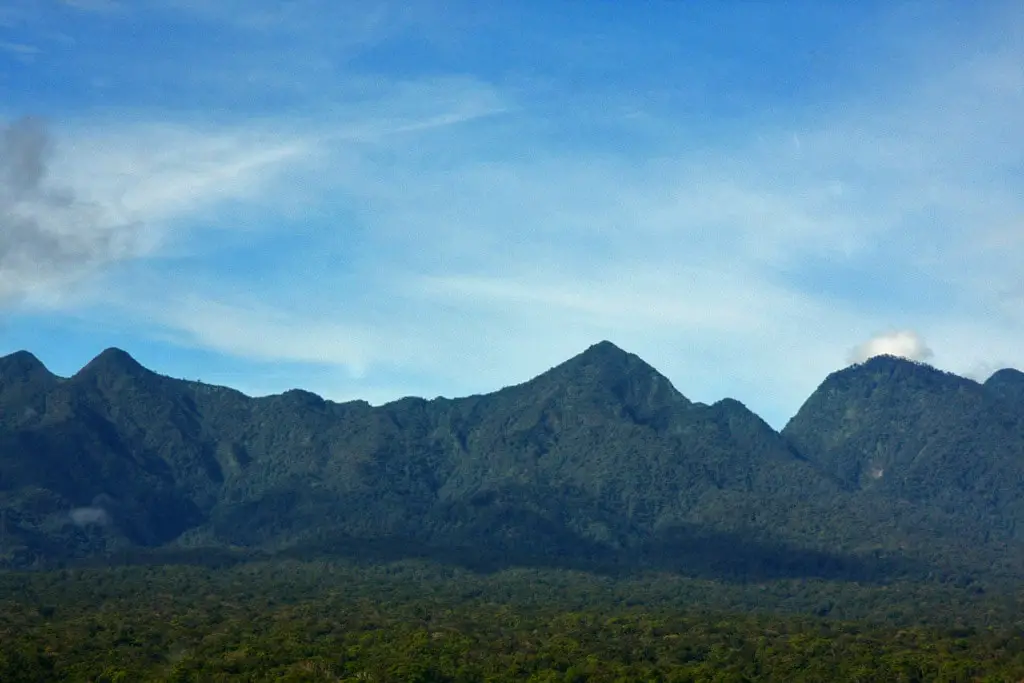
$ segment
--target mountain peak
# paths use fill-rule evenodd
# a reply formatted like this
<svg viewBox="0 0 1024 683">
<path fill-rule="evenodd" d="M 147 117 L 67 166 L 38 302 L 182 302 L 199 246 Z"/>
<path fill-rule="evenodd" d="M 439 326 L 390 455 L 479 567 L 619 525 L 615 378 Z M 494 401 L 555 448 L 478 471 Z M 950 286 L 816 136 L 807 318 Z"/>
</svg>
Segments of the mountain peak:
<svg viewBox="0 0 1024 683">
<path fill-rule="evenodd" d="M 583 351 L 554 367 L 554 369 L 565 368 L 579 368 L 591 366 L 628 365 L 634 360 L 642 362 L 638 357 L 624 350 L 610 341 L 604 340 L 591 345 Z"/>
<path fill-rule="evenodd" d="M 919 362 L 895 356 L 879 356 L 830 374 L 781 432 L 801 455 L 818 464 L 851 487 L 889 487 L 906 498 L 923 500 L 938 496 L 960 484 L 968 466 L 983 471 L 999 458 L 996 453 L 1005 447 L 996 436 L 1005 428 L 998 417 L 989 424 L 984 448 L 962 446 L 979 424 L 993 417 L 991 394 L 977 382 Z M 968 462 L 960 460 L 962 453 L 975 451 L 979 454 Z"/>
<path fill-rule="evenodd" d="M 0 358 L 0 382 L 15 380 L 25 380 L 37 377 L 52 377 L 51 373 L 38 358 L 28 351 L 21 350 Z"/>
<path fill-rule="evenodd" d="M 556 367 L 552 370 L 562 375 L 572 375 L 578 378 L 589 377 L 604 380 L 614 379 L 627 375 L 644 375 L 660 377 L 659 373 L 651 366 L 634 354 L 625 351 L 609 341 L 600 341 Z"/>
<path fill-rule="evenodd" d="M 993 373 L 985 383 L 987 385 L 997 383 L 1003 383 L 1024 384 L 1024 372 L 1013 368 L 1004 368 Z"/>
<path fill-rule="evenodd" d="M 592 356 L 596 357 L 601 356 L 605 357 L 618 355 L 625 356 L 631 355 L 610 341 L 606 340 L 601 340 L 582 352 L 581 356 Z"/>
<path fill-rule="evenodd" d="M 904 405 L 912 395 L 936 398 L 962 389 L 973 394 L 980 390 L 980 386 L 971 380 L 940 370 L 924 363 L 893 355 L 880 355 L 831 373 L 808 398 L 783 431 L 790 433 L 815 431 L 814 425 L 823 420 L 822 415 L 855 404 L 864 407 L 873 406 L 872 411 L 880 406 L 893 404 Z"/>
<path fill-rule="evenodd" d="M 820 390 L 848 389 L 853 385 L 880 387 L 892 383 L 920 389 L 952 389 L 957 386 L 976 385 L 973 381 L 934 367 L 926 363 L 899 356 L 883 354 L 871 358 L 861 363 L 855 364 L 830 374 L 818 389 Z"/>
<path fill-rule="evenodd" d="M 575 395 L 603 396 L 602 401 L 610 400 L 615 404 L 623 405 L 638 416 L 656 413 L 680 404 L 689 405 L 689 401 L 673 387 L 670 381 L 638 356 L 625 351 L 609 341 L 601 341 L 591 346 L 581 353 L 535 379 L 534 383 L 549 383 Z"/>
<path fill-rule="evenodd" d="M 983 385 L 986 389 L 1004 400 L 1016 401 L 1024 405 L 1024 372 L 1011 368 L 1005 368 L 994 373 Z"/>
<path fill-rule="evenodd" d="M 43 363 L 33 354 L 25 350 L 20 350 L 0 358 L 0 372 L 6 373 L 8 370 L 21 369 L 29 371 L 35 371 L 39 369 L 45 369 Z"/>
<path fill-rule="evenodd" d="M 924 362 L 911 359 L 904 356 L 889 354 L 880 354 L 871 357 L 860 363 L 850 366 L 854 368 L 881 369 L 904 368 L 917 368 L 935 370 L 932 366 Z"/>
<path fill-rule="evenodd" d="M 78 375 L 117 375 L 140 376 L 153 374 L 144 367 L 127 352 L 118 348 L 112 347 L 104 350 L 79 371 Z"/>
</svg>

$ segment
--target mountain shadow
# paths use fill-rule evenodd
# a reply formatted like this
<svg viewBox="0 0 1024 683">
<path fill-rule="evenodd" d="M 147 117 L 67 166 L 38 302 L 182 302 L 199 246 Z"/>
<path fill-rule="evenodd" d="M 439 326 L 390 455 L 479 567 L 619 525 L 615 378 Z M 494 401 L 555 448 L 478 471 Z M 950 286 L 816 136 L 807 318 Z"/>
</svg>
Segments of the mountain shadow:
<svg viewBox="0 0 1024 683">
<path fill-rule="evenodd" d="M 756 583 L 784 579 L 807 578 L 875 584 L 886 584 L 904 577 L 918 577 L 928 570 L 925 564 L 901 557 L 846 555 L 807 549 L 785 544 L 772 545 L 739 534 L 715 533 L 679 527 L 640 548 L 623 551 L 567 534 L 551 534 L 559 543 L 545 549 L 534 544 L 498 543 L 466 545 L 436 545 L 414 538 L 357 538 L 346 536 L 329 536 L 307 541 L 280 551 L 276 556 L 305 560 L 341 558 L 368 564 L 387 563 L 413 559 L 424 560 L 483 573 L 492 573 L 514 568 L 571 570 L 622 578 L 653 571 L 734 583 Z"/>
</svg>

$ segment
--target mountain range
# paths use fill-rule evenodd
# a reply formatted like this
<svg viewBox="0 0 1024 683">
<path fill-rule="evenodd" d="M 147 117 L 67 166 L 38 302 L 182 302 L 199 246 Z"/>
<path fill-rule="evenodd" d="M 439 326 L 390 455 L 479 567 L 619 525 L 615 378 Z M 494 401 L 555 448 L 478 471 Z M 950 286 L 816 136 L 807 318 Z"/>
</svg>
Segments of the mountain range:
<svg viewBox="0 0 1024 683">
<path fill-rule="evenodd" d="M 649 364 L 608 342 L 602 342 L 530 381 L 488 394 L 456 399 L 404 399 L 376 407 L 361 401 L 334 403 L 302 390 L 254 399 L 231 389 L 161 376 L 144 368 L 123 350 L 107 349 L 69 379 L 55 376 L 27 351 L 0 358 L 0 566 L 27 567 L 91 558 L 133 557 L 145 553 L 342 555 L 369 559 L 422 556 L 480 567 L 535 565 L 614 571 L 653 568 L 732 580 L 805 576 L 880 582 L 907 575 L 964 581 L 1020 579 L 1024 568 L 1024 373 L 1006 368 L 982 384 L 904 359 L 883 355 L 830 374 L 780 433 L 732 398 L 709 405 L 690 401 Z"/>
</svg>

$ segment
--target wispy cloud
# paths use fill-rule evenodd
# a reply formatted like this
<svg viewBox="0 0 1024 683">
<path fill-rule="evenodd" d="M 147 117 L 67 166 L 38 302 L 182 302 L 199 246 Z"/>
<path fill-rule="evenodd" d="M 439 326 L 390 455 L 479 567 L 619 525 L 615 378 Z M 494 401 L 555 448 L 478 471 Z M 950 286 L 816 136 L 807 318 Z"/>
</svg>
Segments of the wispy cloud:
<svg viewBox="0 0 1024 683">
<path fill-rule="evenodd" d="M 66 187 L 113 223 L 134 226 L 132 249 L 100 260 L 110 267 L 147 258 L 145 271 L 108 267 L 92 296 L 161 339 L 267 364 L 305 365 L 330 374 L 339 394 L 419 387 L 428 394 L 481 391 L 524 379 L 604 337 L 646 356 L 695 399 L 737 395 L 778 425 L 825 374 L 848 361 L 849 348 L 882 330 L 916 330 L 875 340 L 860 350 L 895 349 L 919 358 L 930 345 L 935 363 L 962 372 L 995 359 L 1022 364 L 1024 212 L 1020 189 L 1024 46 L 981 21 L 961 49 L 936 44 L 937 30 L 895 21 L 891 52 L 848 38 L 859 61 L 792 90 L 767 92 L 757 77 L 716 91 L 716 74 L 743 75 L 700 54 L 681 71 L 666 57 L 681 41 L 626 34 L 602 54 L 602 33 L 525 38 L 516 31 L 546 26 L 539 15 L 479 23 L 494 40 L 453 36 L 437 8 L 305 2 L 282 5 L 154 0 L 123 8 L 139 28 L 171 15 L 194 31 L 167 60 L 124 60 L 123 55 L 89 52 L 95 72 L 108 76 L 119 102 L 68 114 L 59 127 L 49 186 Z M 623 77 L 615 63 L 630 54 L 650 71 Z M 603 55 L 601 73 L 572 50 Z M 557 66 L 537 64 L 557 53 L 565 57 Z M 814 73 L 786 73 L 795 82 Z"/>
<path fill-rule="evenodd" d="M 51 185 L 47 176 L 50 160 L 50 141 L 45 125 L 38 119 L 23 118 L 0 129 L 0 303 L 29 296 L 38 290 L 47 291 L 58 285 L 71 283 L 85 272 L 134 253 L 136 226 L 111 215 L 101 206 L 78 196 L 69 188 Z"/>
<path fill-rule="evenodd" d="M 247 128 L 202 128 L 186 125 L 111 123 L 94 130 L 79 130 L 71 143 L 75 146 L 60 158 L 57 170 L 64 179 L 130 216 L 152 222 L 193 215 L 212 203 L 230 200 L 254 200 L 274 174 L 315 154 L 315 140 L 285 131 L 261 130 L 258 125 Z"/>
<path fill-rule="evenodd" d="M 43 52 L 38 46 L 24 43 L 4 41 L 0 41 L 0 51 L 8 52 L 16 56 L 24 58 L 31 58 Z"/>
<path fill-rule="evenodd" d="M 383 361 L 391 365 L 403 361 L 403 345 L 364 326 L 333 322 L 255 305 L 248 307 L 222 304 L 205 299 L 193 299 L 169 303 L 173 308 L 154 313 L 156 317 L 180 343 L 191 344 L 255 360 L 307 363 L 325 367 L 344 367 L 353 378 L 363 376 L 372 363 Z"/>
<path fill-rule="evenodd" d="M 122 4 L 114 0 L 60 0 L 61 4 L 79 10 L 91 12 L 109 12 L 120 8 Z"/>
<path fill-rule="evenodd" d="M 702 153 L 636 157 L 598 151 L 567 154 L 545 151 L 546 139 L 513 134 L 516 146 L 490 146 L 496 130 L 516 131 L 530 119 L 529 103 L 490 123 L 481 115 L 504 110 L 500 94 L 458 86 L 439 99 L 437 88 L 402 89 L 374 118 L 367 109 L 349 111 L 344 125 L 315 139 L 322 174 L 313 181 L 334 196 L 330 210 L 349 216 L 347 249 L 373 253 L 372 268 L 359 283 L 370 292 L 356 299 L 341 292 L 348 281 L 325 267 L 308 269 L 306 278 L 268 283 L 265 297 L 289 308 L 288 316 L 229 296 L 216 307 L 185 308 L 162 322 L 184 332 L 179 341 L 265 361 L 304 362 L 344 368 L 358 378 L 393 369 L 427 373 L 448 392 L 483 390 L 522 379 L 603 336 L 648 354 L 688 392 L 703 400 L 739 394 L 778 424 L 786 415 L 782 405 L 799 400 L 823 375 L 844 362 L 851 342 L 881 328 L 912 324 L 929 331 L 945 319 L 916 311 L 906 302 L 958 274 L 956 247 L 979 235 L 975 228 L 1011 214 L 1017 205 L 1010 196 L 988 203 L 989 187 L 961 186 L 935 167 L 953 159 L 979 169 L 1002 153 L 999 137 L 981 146 L 971 127 L 948 128 L 941 155 L 927 138 L 836 117 L 802 127 L 800 148 L 792 147 L 790 130 L 768 127 L 731 142 L 713 157 Z M 157 187 L 205 187 L 203 171 L 195 179 L 169 183 L 158 173 L 137 173 Z M 138 205 L 197 208 L 168 189 Z M 864 283 L 834 275 L 845 267 L 878 281 L 878 294 L 865 300 Z M 274 198 L 287 197 L 295 176 L 269 176 Z M 327 223 L 309 249 L 340 247 Z M 1014 327 L 997 328 L 978 316 L 990 340 L 1015 334 Z M 935 358 L 953 366 L 977 362 L 940 349 Z M 449 150 L 477 150 L 481 144 L 492 149 L 492 161 Z M 903 160 L 916 149 L 936 156 L 929 164 Z M 829 263 L 825 281 L 804 275 L 818 263 Z M 337 321 L 322 323 L 331 300 L 333 290 Z M 967 161 L 958 148 L 973 141 L 976 147 Z M 384 326 L 376 312 L 383 307 L 393 314 Z M 918 223 L 920 215 L 930 215 L 940 223 Z M 431 351 L 419 354 L 410 338 Z M 242 199 L 260 201 L 255 190 Z"/>
<path fill-rule="evenodd" d="M 148 257 L 177 242 L 173 233 L 179 219 L 194 220 L 224 201 L 256 201 L 268 178 L 311 154 L 309 143 L 298 138 L 275 137 L 251 131 L 204 131 L 179 126 L 123 124 L 97 132 L 81 131 L 63 148 L 55 144 L 45 123 L 38 119 L 22 118 L 4 127 L 0 155 L 0 303 L 29 299 L 52 306 L 65 290 L 116 262 Z"/>
</svg>

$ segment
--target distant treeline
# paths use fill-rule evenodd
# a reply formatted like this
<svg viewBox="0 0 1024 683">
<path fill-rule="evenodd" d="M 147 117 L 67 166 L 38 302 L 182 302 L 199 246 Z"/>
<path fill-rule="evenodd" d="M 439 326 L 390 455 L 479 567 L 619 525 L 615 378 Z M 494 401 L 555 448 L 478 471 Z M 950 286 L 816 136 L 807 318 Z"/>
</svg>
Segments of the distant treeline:
<svg viewBox="0 0 1024 683">
<path fill-rule="evenodd" d="M 0 573 L 0 681 L 366 681 L 1018 681 L 1024 678 L 1024 645 L 1011 603 L 1000 613 L 994 605 L 945 603 L 941 586 L 869 587 L 828 583 L 800 588 L 809 596 L 835 608 L 862 600 L 866 615 L 859 621 L 814 616 L 809 602 L 807 614 L 767 614 L 767 609 L 798 607 L 783 595 L 798 588 L 787 581 L 744 587 L 654 576 L 626 581 L 567 571 L 509 571 L 486 576 L 418 562 L 379 564 L 273 561 L 215 569 L 184 565 L 75 569 L 44 573 Z"/>
</svg>

